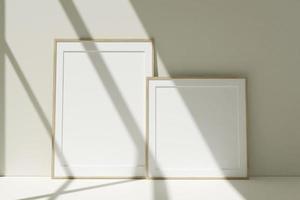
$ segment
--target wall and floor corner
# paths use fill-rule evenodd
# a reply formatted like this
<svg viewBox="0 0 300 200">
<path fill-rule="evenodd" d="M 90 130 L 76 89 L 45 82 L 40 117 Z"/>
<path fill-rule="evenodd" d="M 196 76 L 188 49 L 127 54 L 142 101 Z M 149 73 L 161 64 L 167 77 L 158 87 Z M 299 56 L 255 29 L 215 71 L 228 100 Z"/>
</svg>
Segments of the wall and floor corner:
<svg viewBox="0 0 300 200">
<path fill-rule="evenodd" d="M 1 97 L 0 108 L 0 173 L 10 176 L 49 176 L 51 171 L 51 141 L 49 137 L 52 107 L 53 42 L 55 38 L 137 38 L 154 37 L 157 53 L 157 73 L 161 76 L 193 75 L 230 76 L 248 77 L 248 130 L 249 170 L 250 176 L 295 176 L 300 174 L 299 146 L 300 140 L 298 119 L 300 118 L 300 90 L 296 87 L 300 83 L 298 76 L 300 70 L 299 45 L 300 26 L 298 25 L 300 2 L 291 0 L 285 1 L 258 0 L 242 2 L 234 0 L 224 2 L 208 1 L 143 1 L 138 0 L 86 1 L 82 0 L 70 1 L 51 1 L 43 2 L 35 0 L 22 1 L 12 0 L 7 1 L 1 0 L 0 21 L 0 93 Z"/>
</svg>

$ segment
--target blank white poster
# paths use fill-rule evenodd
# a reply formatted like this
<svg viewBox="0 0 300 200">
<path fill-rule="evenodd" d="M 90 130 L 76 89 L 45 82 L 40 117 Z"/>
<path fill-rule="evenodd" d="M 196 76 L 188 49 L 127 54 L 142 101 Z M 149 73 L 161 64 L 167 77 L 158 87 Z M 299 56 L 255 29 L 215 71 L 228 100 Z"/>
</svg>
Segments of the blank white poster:
<svg viewBox="0 0 300 200">
<path fill-rule="evenodd" d="M 56 95 L 55 114 L 55 137 L 54 168 L 53 173 L 54 177 L 133 177 L 145 175 L 145 113 L 146 77 L 153 76 L 153 50 L 151 41 L 59 41 L 56 46 L 57 53 L 56 60 L 56 86 L 55 91 Z"/>
<path fill-rule="evenodd" d="M 173 79 L 155 78 L 148 81 L 149 89 L 149 117 L 148 121 L 149 125 L 149 153 L 148 157 L 149 161 L 149 177 L 183 177 L 187 178 L 202 177 L 224 178 L 225 177 L 247 177 L 247 171 L 246 130 L 246 114 L 245 83 L 245 79 Z"/>
</svg>

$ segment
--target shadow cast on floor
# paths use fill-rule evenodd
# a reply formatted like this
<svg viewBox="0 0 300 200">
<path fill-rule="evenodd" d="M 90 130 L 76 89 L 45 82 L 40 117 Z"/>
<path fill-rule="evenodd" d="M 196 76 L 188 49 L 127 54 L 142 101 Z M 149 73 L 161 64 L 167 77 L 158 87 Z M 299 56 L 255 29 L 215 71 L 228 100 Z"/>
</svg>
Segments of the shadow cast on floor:
<svg viewBox="0 0 300 200">
<path fill-rule="evenodd" d="M 77 189 L 73 189 L 67 190 L 66 189 L 71 183 L 71 181 L 69 180 L 64 183 L 60 188 L 53 193 L 51 193 L 25 198 L 18 199 L 21 200 L 32 200 L 44 198 L 48 198 L 50 200 L 56 199 L 58 197 L 66 194 L 80 192 L 88 190 L 99 189 L 105 187 L 117 185 L 131 182 L 136 181 L 138 181 L 133 179 L 134 180 L 125 180 L 112 182 L 103 184 L 86 187 L 82 187 Z"/>
</svg>

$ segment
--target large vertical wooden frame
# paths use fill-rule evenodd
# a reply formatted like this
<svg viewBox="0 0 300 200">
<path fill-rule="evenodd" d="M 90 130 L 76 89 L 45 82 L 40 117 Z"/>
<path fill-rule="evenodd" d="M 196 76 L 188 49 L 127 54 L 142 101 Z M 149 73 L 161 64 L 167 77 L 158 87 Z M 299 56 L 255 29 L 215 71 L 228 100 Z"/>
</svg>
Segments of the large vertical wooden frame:
<svg viewBox="0 0 300 200">
<path fill-rule="evenodd" d="M 153 47 L 152 40 L 144 39 L 116 39 L 111 40 L 56 40 L 55 50 L 54 99 L 53 129 L 54 133 L 53 142 L 53 157 L 52 178 L 140 178 L 145 176 L 146 162 L 145 135 L 145 117 L 146 77 L 152 77 L 154 72 L 153 53 Z"/>
<path fill-rule="evenodd" d="M 177 178 L 181 179 L 208 178 L 242 179 L 247 178 L 247 153 L 246 130 L 246 104 L 245 79 L 233 78 L 172 78 L 149 78 L 148 81 L 148 141 L 149 151 L 148 164 L 149 164 L 148 175 L 151 178 Z"/>
</svg>

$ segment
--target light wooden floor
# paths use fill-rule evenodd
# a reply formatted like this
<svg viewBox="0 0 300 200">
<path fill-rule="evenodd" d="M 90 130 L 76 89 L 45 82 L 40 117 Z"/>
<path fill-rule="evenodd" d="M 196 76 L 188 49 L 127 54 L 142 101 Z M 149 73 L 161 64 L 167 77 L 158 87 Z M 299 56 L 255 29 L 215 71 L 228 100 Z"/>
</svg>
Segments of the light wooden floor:
<svg viewBox="0 0 300 200">
<path fill-rule="evenodd" d="M 274 177 L 270 178 L 250 178 L 250 180 L 234 180 L 230 181 L 224 180 L 170 180 L 166 181 L 158 180 L 154 181 L 150 180 L 51 180 L 50 178 L 14 177 L 0 177 L 0 200 L 33 200 L 35 199 L 40 200 L 44 199 L 52 200 L 56 199 L 71 200 L 91 200 L 95 199 L 100 200 L 155 200 L 161 199 L 166 200 L 187 200 L 191 199 L 196 200 L 209 200 L 211 199 L 230 200 L 300 200 L 300 177 L 296 178 L 278 178 Z"/>
</svg>

